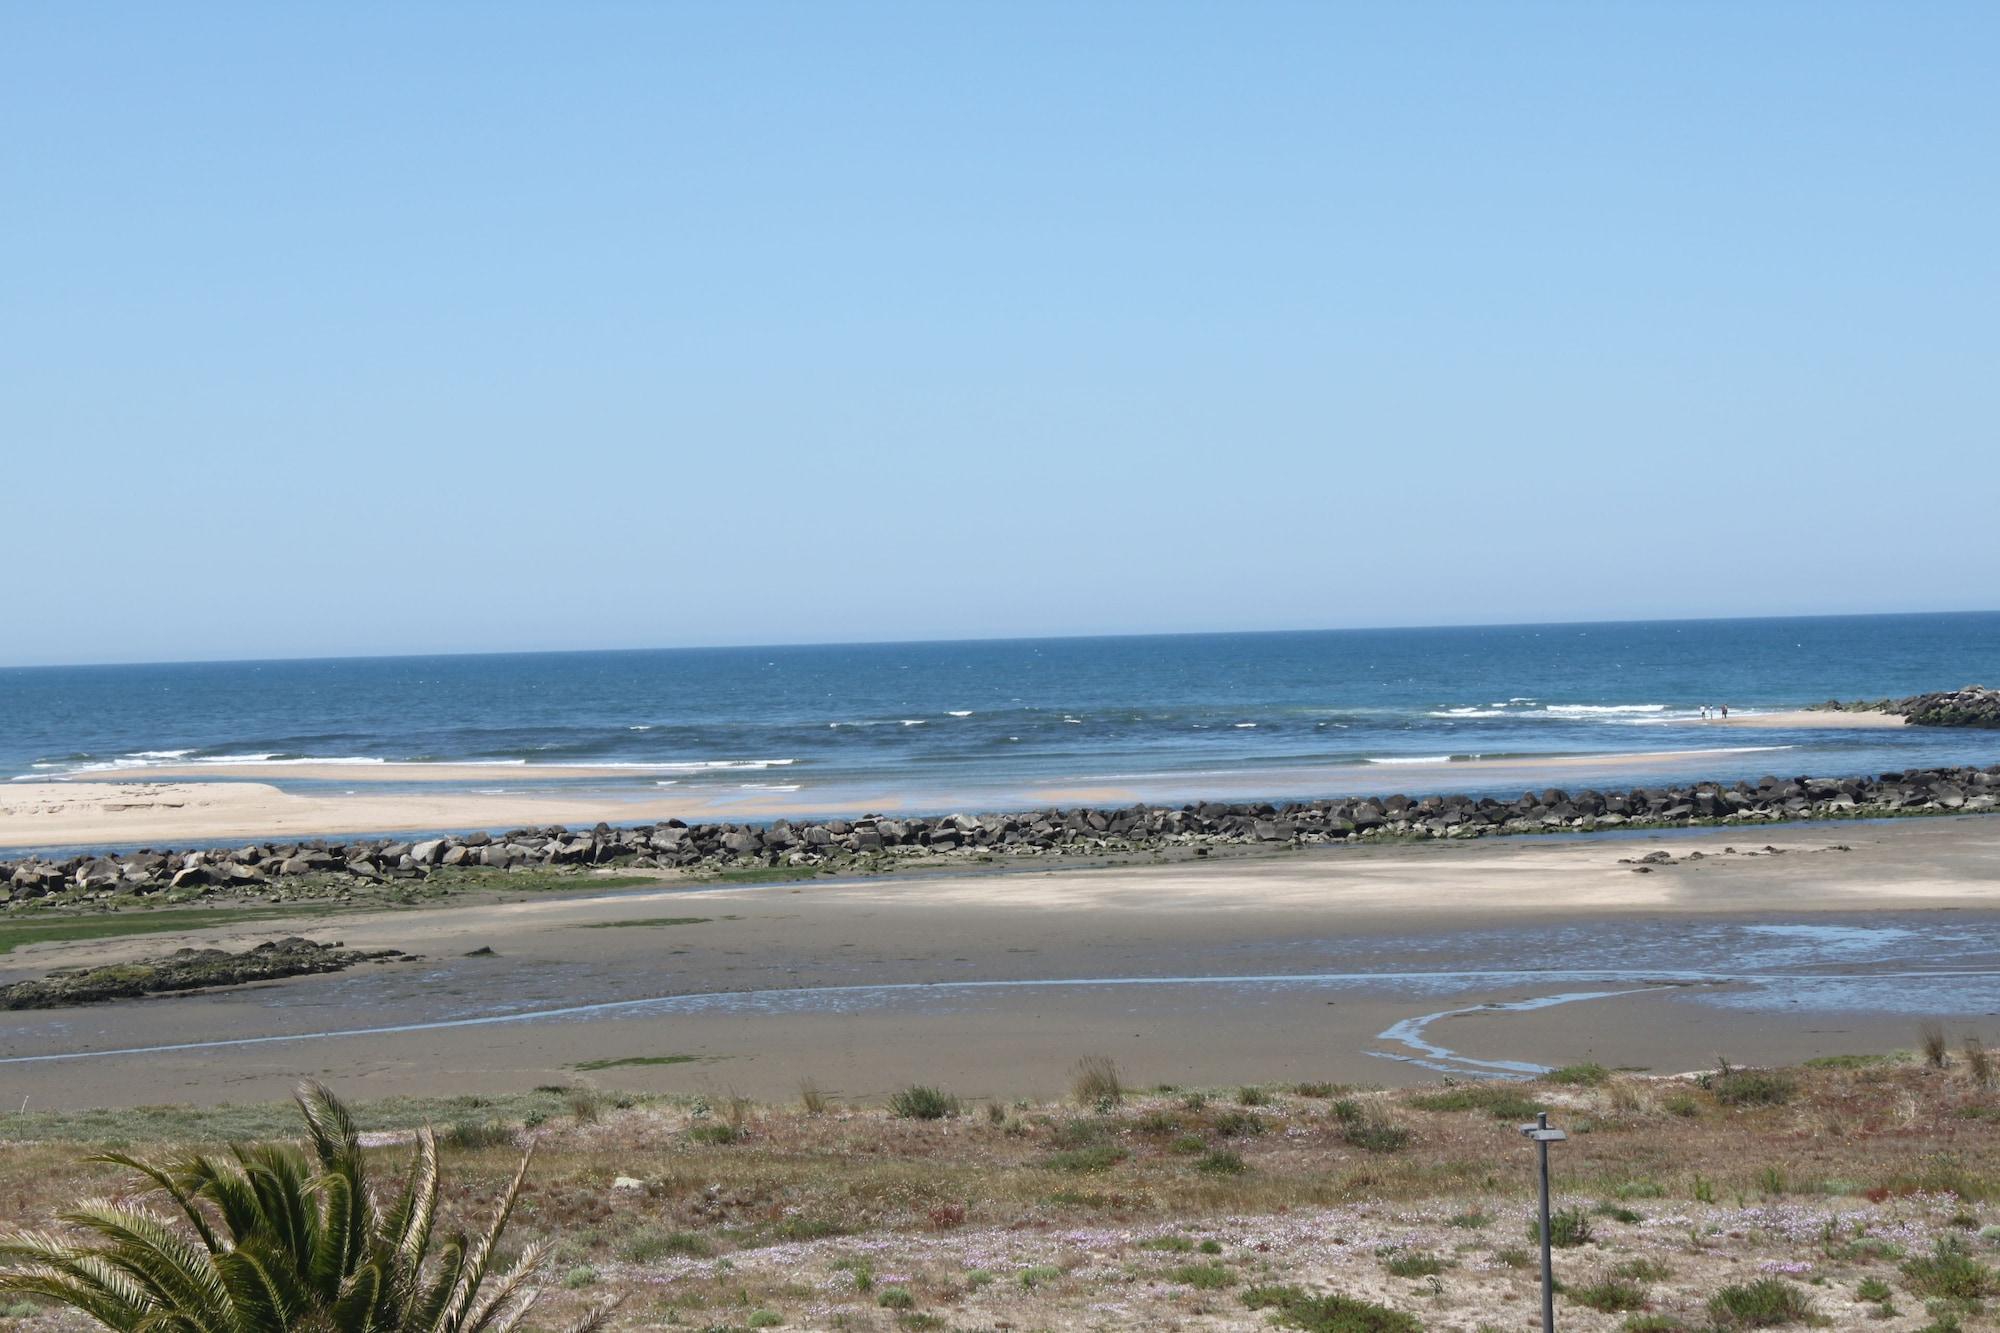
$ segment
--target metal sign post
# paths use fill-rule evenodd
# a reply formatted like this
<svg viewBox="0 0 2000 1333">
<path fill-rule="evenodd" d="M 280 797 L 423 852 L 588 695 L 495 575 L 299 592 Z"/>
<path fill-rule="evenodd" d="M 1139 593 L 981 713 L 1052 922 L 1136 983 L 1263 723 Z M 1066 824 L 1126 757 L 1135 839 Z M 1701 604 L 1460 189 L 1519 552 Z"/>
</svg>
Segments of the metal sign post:
<svg viewBox="0 0 2000 1333">
<path fill-rule="evenodd" d="M 1548 1112 L 1537 1112 L 1537 1123 L 1519 1126 L 1521 1134 L 1536 1142 L 1539 1156 L 1539 1197 L 1542 1322 L 1543 1333 L 1554 1333 L 1554 1316 L 1550 1190 L 1549 1144 L 1566 1140 L 1566 1132 L 1550 1127 Z"/>
</svg>

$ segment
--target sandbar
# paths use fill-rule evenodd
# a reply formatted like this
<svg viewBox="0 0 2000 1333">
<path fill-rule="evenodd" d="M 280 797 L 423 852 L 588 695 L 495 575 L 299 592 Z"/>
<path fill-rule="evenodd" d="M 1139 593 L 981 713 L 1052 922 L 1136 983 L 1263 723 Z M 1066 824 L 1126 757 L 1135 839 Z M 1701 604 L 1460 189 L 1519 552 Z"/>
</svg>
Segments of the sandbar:
<svg viewBox="0 0 2000 1333">
<path fill-rule="evenodd" d="M 1718 747 L 1630 753 L 1418 760 L 1036 781 L 900 790 L 877 785 L 816 783 L 798 770 L 785 770 L 786 781 L 662 786 L 614 769 L 624 782 L 536 787 L 549 776 L 586 777 L 597 770 L 500 768 L 519 790 L 387 790 L 407 772 L 426 772 L 432 765 L 280 765 L 271 776 L 284 780 L 353 784 L 353 790 L 287 789 L 269 780 L 238 780 L 246 770 L 218 765 L 198 770 L 205 781 L 51 779 L 0 784 L 0 847 L 167 846 L 188 842 L 611 823 L 642 823 L 672 818 L 699 821 L 1019 810 L 1071 805 L 1171 804 L 1202 799 L 1239 800 L 1285 794 L 1322 797 L 1531 788 L 1562 780 L 1621 785 L 1622 775 L 1708 776 L 1706 769 L 1744 756 L 1746 747 Z M 447 773 L 465 781 L 466 768 L 449 765 Z M 1742 726 L 1779 725 L 1744 717 Z"/>
<path fill-rule="evenodd" d="M 1856 730 L 1901 729 L 1907 725 L 1904 715 L 1884 712 L 1819 710 L 1789 710 L 1763 713 L 1735 713 L 1725 719 L 1717 717 L 1698 721 L 1693 725 L 1751 729 L 1816 730 Z"/>
</svg>

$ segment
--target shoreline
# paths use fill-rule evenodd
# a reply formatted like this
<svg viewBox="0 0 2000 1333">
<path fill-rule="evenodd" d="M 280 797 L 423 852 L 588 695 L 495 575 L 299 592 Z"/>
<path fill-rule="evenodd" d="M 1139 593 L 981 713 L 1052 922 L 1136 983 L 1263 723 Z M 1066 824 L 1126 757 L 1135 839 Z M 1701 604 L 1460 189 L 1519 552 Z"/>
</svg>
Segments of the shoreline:
<svg viewBox="0 0 2000 1333">
<path fill-rule="evenodd" d="M 791 784 L 740 784 L 734 788 L 547 788 L 510 792 L 369 790 L 384 783 L 470 781 L 463 767 L 437 776 L 429 765 L 313 765 L 147 770 L 147 776 L 0 782 L 0 849 L 159 845 L 236 839 L 303 838 L 595 824 L 849 818 L 868 814 L 933 815 L 956 810 L 991 811 L 1056 806 L 1172 805 L 1265 799 L 1272 792 L 1295 793 L 1284 800 L 1366 797 L 1405 787 L 1434 790 L 1447 780 L 1475 789 L 1527 788 L 1589 774 L 1605 788 L 1625 785 L 1606 772 L 1703 780 L 1696 770 L 1703 761 L 1789 747 L 1724 746 L 1662 751 L 1379 762 L 1218 772 L 1071 778 L 908 791 L 862 784 L 808 789 Z M 550 768 L 500 770 L 543 778 L 584 779 L 609 773 L 630 779 L 631 769 Z M 290 791 L 258 776 L 317 782 L 354 782 L 358 790 L 339 793 Z M 1724 727 L 1775 728 L 1762 715 L 1711 724 Z M 208 781 L 161 780 L 161 774 L 190 772 Z"/>
</svg>

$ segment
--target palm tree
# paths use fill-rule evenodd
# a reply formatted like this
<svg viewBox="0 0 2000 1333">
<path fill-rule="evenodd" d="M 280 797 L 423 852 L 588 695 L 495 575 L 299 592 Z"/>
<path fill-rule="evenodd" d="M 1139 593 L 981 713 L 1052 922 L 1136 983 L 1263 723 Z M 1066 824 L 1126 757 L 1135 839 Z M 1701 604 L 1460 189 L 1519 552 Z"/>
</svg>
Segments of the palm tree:
<svg viewBox="0 0 2000 1333">
<path fill-rule="evenodd" d="M 133 1169 L 166 1196 L 179 1216 L 173 1219 L 104 1199 L 86 1201 L 62 1218 L 91 1237 L 80 1244 L 43 1230 L 0 1235 L 0 1292 L 36 1296 L 71 1307 L 122 1333 L 503 1333 L 517 1326 L 541 1294 L 528 1283 L 547 1253 L 546 1243 L 531 1244 L 505 1272 L 494 1275 L 496 1252 L 533 1154 L 524 1155 L 485 1232 L 470 1241 L 464 1233 L 436 1235 L 440 1175 L 435 1135 L 422 1129 L 400 1190 L 386 1211 L 370 1195 L 357 1128 L 348 1110 L 323 1085 L 308 1081 L 295 1094 L 306 1124 L 310 1152 L 288 1142 L 232 1146 L 226 1155 L 192 1154 L 160 1165 L 117 1152 L 94 1158 Z M 611 1314 L 609 1304 L 591 1311 L 571 1333 L 594 1333 Z"/>
</svg>

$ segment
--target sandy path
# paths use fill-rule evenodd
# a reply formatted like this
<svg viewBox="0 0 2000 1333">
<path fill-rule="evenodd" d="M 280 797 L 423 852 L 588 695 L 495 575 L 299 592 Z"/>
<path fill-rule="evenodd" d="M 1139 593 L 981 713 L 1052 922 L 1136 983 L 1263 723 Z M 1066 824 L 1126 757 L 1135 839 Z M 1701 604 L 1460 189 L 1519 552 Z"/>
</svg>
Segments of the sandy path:
<svg viewBox="0 0 2000 1333">
<path fill-rule="evenodd" d="M 0 1058 L 435 1024 L 460 1025 L 64 1061 L 0 1063 L 0 1092 L 44 1106 L 278 1097 L 302 1073 L 331 1078 L 357 1097 L 444 1091 L 505 1091 L 561 1080 L 786 1097 L 803 1075 L 848 1095 L 878 1095 L 907 1081 L 943 1080 L 965 1094 L 1055 1092 L 1078 1056 L 1102 1050 L 1143 1080 L 1206 1083 L 1309 1077 L 1403 1083 L 1436 1074 L 1369 1054 L 1389 1027 L 1439 1011 L 1575 991 L 1633 991 L 1661 968 L 1730 967 L 1731 922 L 1853 921 L 1852 912 L 1893 913 L 1911 939 L 1931 927 L 2000 940 L 2000 822 L 1974 818 L 1680 836 L 1350 850 L 1197 866 L 564 895 L 376 913 L 121 940 L 34 947 L 5 957 L 0 979 L 212 941 L 240 945 L 297 927 L 317 938 L 416 951 L 426 960 L 234 992 L 5 1016 Z M 1899 1015 L 1730 1009 L 1701 1003 L 1698 989 L 1619 994 L 1535 1012 L 1478 1010 L 1433 1021 L 1424 1031 L 1466 1057 L 1695 1067 L 1722 1050 L 1739 1060 L 1770 1060 L 1910 1043 L 1914 1019 Z M 1644 967 L 1613 981 L 1562 979 L 1560 970 L 1612 967 L 1623 939 L 1649 934 L 1671 942 Z M 1469 969 L 1488 974 L 1474 983 L 1268 981 L 1396 971 L 1455 977 Z M 1639 875 L 1618 862 L 1655 848 L 1706 856 Z M 613 1007 L 525 1023 L 489 1019 L 586 1003 Z M 578 1070 L 582 1062 L 692 1055 L 688 1062 Z M 1267 978 L 1193 985 L 1175 978 Z M 1787 853 L 1746 855 L 1767 842 Z"/>
</svg>

